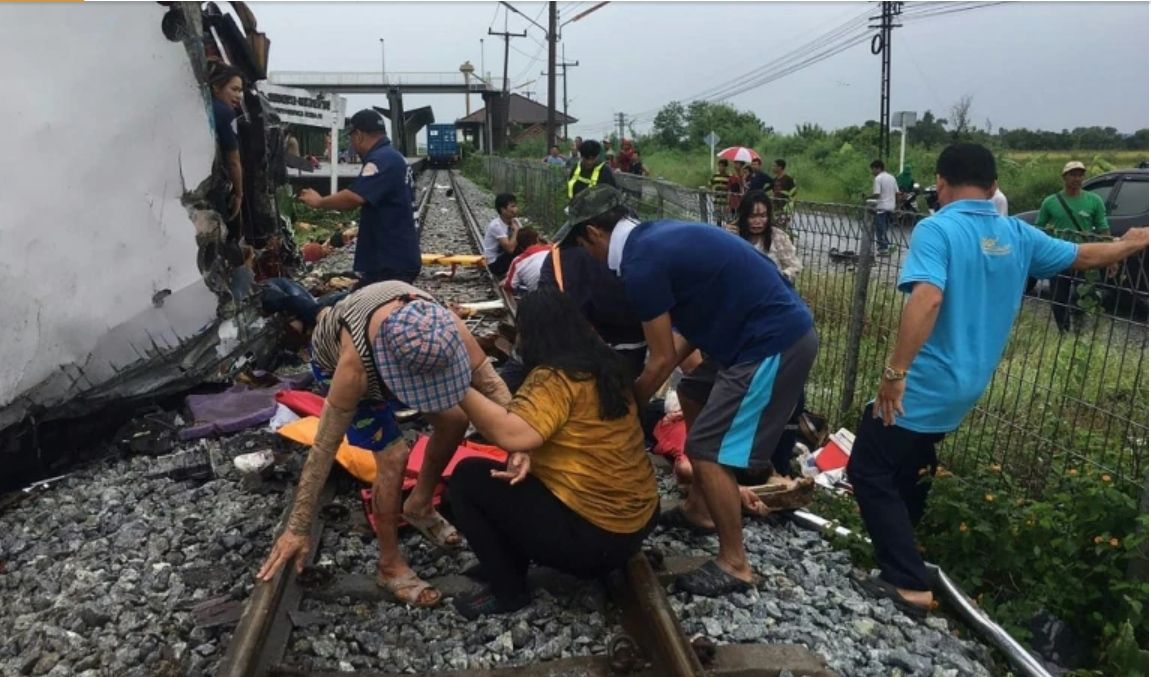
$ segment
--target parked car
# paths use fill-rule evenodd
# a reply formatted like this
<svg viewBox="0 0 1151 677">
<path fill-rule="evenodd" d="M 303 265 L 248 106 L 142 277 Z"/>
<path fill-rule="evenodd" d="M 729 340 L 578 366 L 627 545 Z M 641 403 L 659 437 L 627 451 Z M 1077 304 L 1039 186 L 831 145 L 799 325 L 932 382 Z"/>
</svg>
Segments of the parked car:
<svg viewBox="0 0 1151 677">
<path fill-rule="evenodd" d="M 1147 227 L 1149 222 L 1149 191 L 1148 184 L 1149 172 L 1147 168 L 1111 171 L 1091 178 L 1083 183 L 1083 190 L 1098 194 L 1105 203 L 1112 237 L 1119 237 L 1132 227 Z M 1105 280 L 1105 285 L 1117 287 L 1121 293 L 1133 295 L 1135 301 L 1145 312 L 1148 305 L 1148 261 L 1147 252 L 1128 258 L 1124 265 L 1125 275 L 1120 275 L 1118 279 Z M 1038 211 L 1030 211 L 1014 216 L 1034 225 Z M 1035 280 L 1029 280 L 1028 293 L 1035 287 Z"/>
</svg>

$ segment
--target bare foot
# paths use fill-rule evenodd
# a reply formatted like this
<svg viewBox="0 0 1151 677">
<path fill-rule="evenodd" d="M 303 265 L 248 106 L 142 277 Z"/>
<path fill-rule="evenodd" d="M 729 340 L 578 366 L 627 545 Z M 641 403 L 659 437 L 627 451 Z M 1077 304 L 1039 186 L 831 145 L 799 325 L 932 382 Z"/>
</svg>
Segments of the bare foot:
<svg viewBox="0 0 1151 677">
<path fill-rule="evenodd" d="M 908 602 L 914 604 L 930 609 L 933 605 L 933 593 L 930 591 L 920 591 L 897 588 L 898 593 Z"/>
<path fill-rule="evenodd" d="M 699 497 L 695 497 L 695 501 L 689 492 L 688 498 L 682 503 L 681 508 L 686 518 L 692 523 L 698 526 L 708 529 L 714 529 L 715 525 L 703 500 Z"/>
<path fill-rule="evenodd" d="M 734 565 L 721 557 L 717 557 L 716 561 L 720 568 L 735 577 L 745 582 L 750 583 L 754 583 L 754 574 L 745 558 L 741 566 Z"/>
</svg>

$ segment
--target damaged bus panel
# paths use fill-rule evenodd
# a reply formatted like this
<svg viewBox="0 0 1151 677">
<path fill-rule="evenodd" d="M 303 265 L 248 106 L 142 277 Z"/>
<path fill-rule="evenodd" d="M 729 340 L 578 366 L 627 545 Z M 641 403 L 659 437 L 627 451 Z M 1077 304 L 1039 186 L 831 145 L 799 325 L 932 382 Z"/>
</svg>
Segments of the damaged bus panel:
<svg viewBox="0 0 1151 677">
<path fill-rule="evenodd" d="M 231 4 L 239 22 L 212 4 L 165 2 L 68 5 L 5 3 L 0 8 L 0 48 L 8 53 L 8 98 L 0 119 L 19 165 L 10 167 L 0 220 L 0 271 L 3 321 L 0 331 L 0 475 L 16 475 L 34 450 L 37 426 L 184 389 L 201 381 L 227 378 L 243 367 L 261 362 L 275 345 L 277 328 L 260 315 L 252 295 L 254 280 L 290 269 L 298 260 L 289 226 L 277 211 L 276 191 L 286 181 L 281 125 L 255 84 L 265 78 L 269 43 L 242 2 Z M 233 130 L 240 158 L 243 186 L 237 191 L 223 157 L 214 118 L 211 73 L 225 65 L 243 74 Z"/>
</svg>

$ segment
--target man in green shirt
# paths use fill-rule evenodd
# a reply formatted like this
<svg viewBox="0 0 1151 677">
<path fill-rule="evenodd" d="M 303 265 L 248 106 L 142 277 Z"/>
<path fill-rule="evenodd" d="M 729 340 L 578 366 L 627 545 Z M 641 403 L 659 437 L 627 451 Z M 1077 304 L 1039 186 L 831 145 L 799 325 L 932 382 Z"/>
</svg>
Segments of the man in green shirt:
<svg viewBox="0 0 1151 677">
<path fill-rule="evenodd" d="M 1082 191 L 1082 186 L 1085 175 L 1085 165 L 1073 160 L 1064 166 L 1062 176 L 1065 190 L 1045 198 L 1041 205 L 1035 224 L 1039 228 L 1052 230 L 1054 236 L 1073 242 L 1082 243 L 1086 234 L 1094 241 L 1109 237 L 1110 229 L 1106 216 L 1106 207 L 1102 199 L 1095 193 Z M 1072 314 L 1078 314 L 1078 295 L 1075 291 L 1083 279 L 1082 274 L 1066 271 L 1053 279 L 1052 298 L 1053 316 L 1060 331 L 1065 332 L 1071 329 Z"/>
</svg>

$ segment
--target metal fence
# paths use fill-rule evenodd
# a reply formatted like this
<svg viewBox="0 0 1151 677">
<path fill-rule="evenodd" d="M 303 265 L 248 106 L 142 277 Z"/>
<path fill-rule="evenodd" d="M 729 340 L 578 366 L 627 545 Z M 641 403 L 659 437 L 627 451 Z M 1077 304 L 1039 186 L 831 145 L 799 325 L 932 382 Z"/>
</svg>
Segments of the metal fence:
<svg viewBox="0 0 1151 677">
<path fill-rule="evenodd" d="M 1001 464 L 1028 492 L 1039 493 L 1051 475 L 1090 464 L 1133 486 L 1145 487 L 1148 447 L 1148 349 L 1146 255 L 1112 277 L 1091 273 L 1069 284 L 1040 280 L 1030 285 L 996 374 L 981 400 L 955 433 L 947 436 L 940 449 L 941 461 L 959 474 L 977 464 Z M 901 214 L 888 236 L 893 248 L 888 256 L 874 255 L 874 216 L 865 206 L 804 203 L 796 203 L 787 228 L 804 266 L 795 285 L 813 313 L 822 344 L 806 389 L 808 408 L 830 417 L 834 427 L 855 428 L 865 403 L 874 396 L 880 376 L 896 340 L 905 297 L 895 289 L 917 215 Z M 567 171 L 531 162 L 484 157 L 482 177 L 494 191 L 514 193 L 541 233 L 553 233 L 564 221 Z M 715 223 L 711 194 L 662 181 L 616 174 L 616 180 L 629 202 L 645 218 L 666 218 Z M 1060 331 L 1053 315 L 1065 309 L 1073 319 L 1071 331 Z M 1079 291 L 1070 301 L 1051 298 L 1064 285 Z M 1020 299 L 1004 298 L 1003 303 L 1014 304 Z"/>
</svg>

